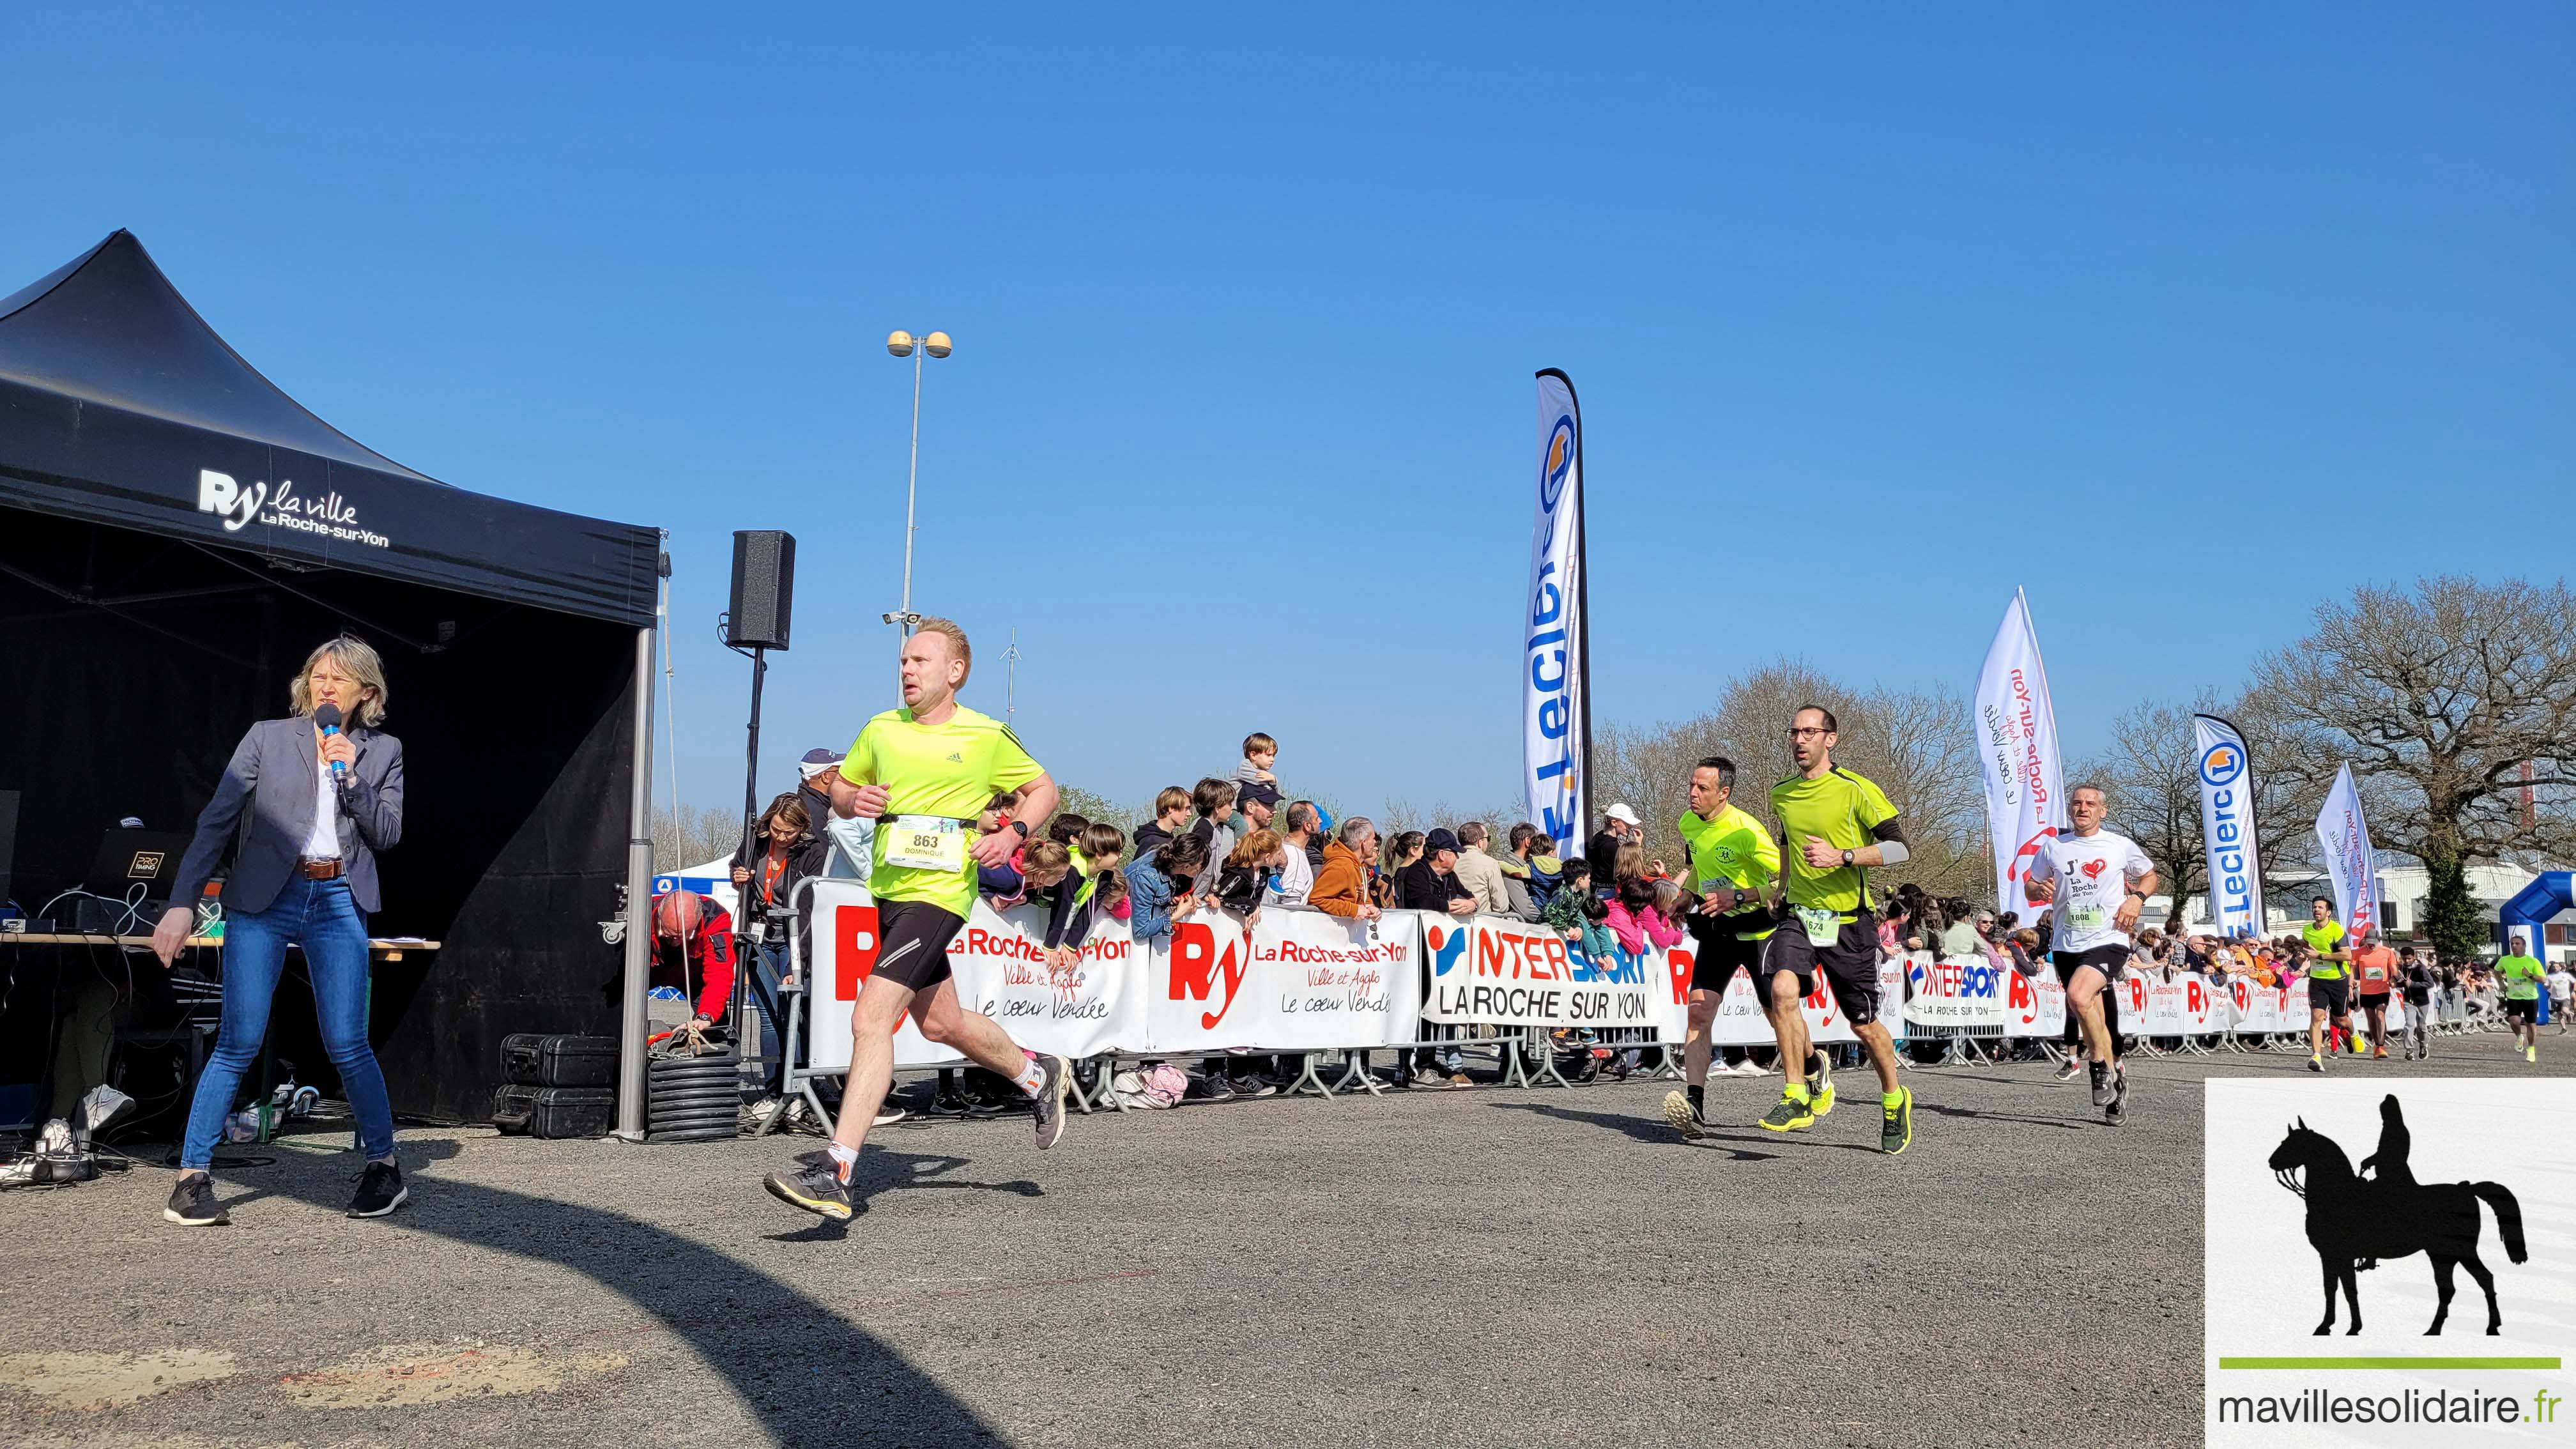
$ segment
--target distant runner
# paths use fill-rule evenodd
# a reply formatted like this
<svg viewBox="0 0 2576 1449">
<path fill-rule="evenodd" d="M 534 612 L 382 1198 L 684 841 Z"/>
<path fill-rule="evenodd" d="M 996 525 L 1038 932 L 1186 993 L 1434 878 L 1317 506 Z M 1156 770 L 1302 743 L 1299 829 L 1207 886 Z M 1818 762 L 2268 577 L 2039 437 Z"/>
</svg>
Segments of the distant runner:
<svg viewBox="0 0 2576 1449">
<path fill-rule="evenodd" d="M 2526 954 L 2526 936 L 2516 933 L 2510 939 L 2511 951 L 2497 962 L 2496 973 L 2504 989 L 2504 1014 L 2523 1050 L 2527 1063 L 2536 1064 L 2537 1025 L 2539 998 L 2546 976 L 2545 970 L 2537 960 Z"/>
<path fill-rule="evenodd" d="M 2351 1037 L 2348 989 L 2344 970 L 2349 956 L 2343 947 L 2345 928 L 2332 918 L 2333 902 L 2321 895 L 2312 901 L 2312 921 L 2301 928 L 2302 937 L 2315 955 L 2306 976 L 2310 1010 L 2311 1072 L 2323 1072 L 2329 1018 L 2336 1032 L 2352 1042 L 2352 1051 L 2359 1052 L 2358 1040 Z"/>
<path fill-rule="evenodd" d="M 2092 1101 L 2112 1124 L 2123 1120 L 2128 1087 L 2118 1048 L 2116 1002 L 2107 988 L 2131 956 L 2138 918 L 2158 879 L 2153 863 L 2131 839 L 2100 829 L 2107 809 L 2103 788 L 2089 783 L 2076 785 L 2067 795 L 2070 832 L 2045 838 L 2024 881 L 2025 898 L 2032 904 L 2051 904 L 2054 916 L 2052 961 L 2066 992 L 2068 1009 L 2079 1017 L 2088 1049 Z"/>
<path fill-rule="evenodd" d="M 1780 1133 L 1809 1126 L 1835 1104 L 1829 1070 L 1819 1070 L 1813 1091 L 1807 1084 L 1811 1045 L 1799 998 L 1813 991 L 1819 970 L 1869 1055 L 1882 1089 L 1882 1151 L 1897 1155 L 1911 1143 L 1913 1097 L 1898 1081 L 1893 1041 L 1879 1017 L 1878 944 L 1866 874 L 1872 866 L 1901 864 L 1908 856 L 1895 806 L 1875 783 L 1831 763 L 1839 726 L 1830 711 L 1809 705 L 1795 712 L 1788 734 L 1799 773 L 1773 787 L 1772 802 L 1784 868 L 1774 908 L 1778 926 L 1765 949 L 1761 984 L 1788 1080 L 1781 1100 L 1758 1124 Z M 1811 1065 L 1825 1067 L 1820 1052 Z"/>
<path fill-rule="evenodd" d="M 832 1143 L 823 1159 L 764 1181 L 773 1197 L 827 1218 L 846 1222 L 854 1213 L 850 1185 L 858 1153 L 891 1083 L 894 1033 L 908 1011 L 925 1037 L 1016 1083 L 1033 1102 L 1038 1147 L 1051 1148 L 1063 1135 L 1071 1066 L 1061 1056 L 1025 1054 L 996 1023 L 960 1005 L 947 952 L 975 901 L 977 867 L 1000 867 L 1053 809 L 1059 789 L 1007 726 L 955 702 L 972 664 L 965 631 L 948 619 L 925 619 L 901 651 L 903 707 L 869 719 L 829 786 L 835 815 L 876 820 L 869 884 L 878 911 L 877 956 L 853 1010 L 853 1058 Z M 979 833 L 976 820 L 999 791 L 1018 791 L 1019 801 L 1001 829 Z"/>
</svg>

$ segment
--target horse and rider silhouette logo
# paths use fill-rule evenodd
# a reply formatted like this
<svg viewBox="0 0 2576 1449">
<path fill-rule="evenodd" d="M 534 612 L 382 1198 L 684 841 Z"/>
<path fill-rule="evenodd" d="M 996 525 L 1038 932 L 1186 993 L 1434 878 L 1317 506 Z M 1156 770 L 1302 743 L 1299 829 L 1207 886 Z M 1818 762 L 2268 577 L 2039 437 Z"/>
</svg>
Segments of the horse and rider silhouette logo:
<svg viewBox="0 0 2576 1449">
<path fill-rule="evenodd" d="M 2348 1336 L 2363 1330 L 2355 1276 L 2384 1262 L 2423 1252 L 2431 1264 L 2439 1304 L 2426 1335 L 2441 1335 L 2454 1294 L 2454 1269 L 2463 1266 L 2484 1292 L 2488 1312 L 2487 1335 L 2499 1335 L 2503 1323 L 2493 1276 L 2478 1254 L 2481 1201 L 2492 1210 L 2510 1262 L 2527 1262 L 2521 1210 L 2515 1194 L 2496 1181 L 2419 1184 L 2410 1170 L 2411 1140 L 2399 1098 L 2391 1093 L 2381 1103 L 2382 1128 L 2377 1148 L 2356 1170 L 2339 1144 L 2297 1119 L 2267 1162 L 2278 1182 L 2305 1200 L 2305 1234 L 2320 1258 L 2325 1314 L 2313 1333 L 2327 1336 L 2335 1327 L 2338 1286 L 2349 1310 Z"/>
</svg>

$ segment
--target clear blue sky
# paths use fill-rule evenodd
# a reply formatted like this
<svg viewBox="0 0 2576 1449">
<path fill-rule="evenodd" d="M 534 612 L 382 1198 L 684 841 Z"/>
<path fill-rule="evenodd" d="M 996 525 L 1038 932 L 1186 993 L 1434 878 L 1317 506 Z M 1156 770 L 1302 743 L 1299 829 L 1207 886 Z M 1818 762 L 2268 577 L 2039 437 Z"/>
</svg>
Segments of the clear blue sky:
<svg viewBox="0 0 2576 1449">
<path fill-rule="evenodd" d="M 984 654 L 967 702 L 1001 712 L 1003 640 L 1019 630 L 1021 732 L 1059 777 L 1127 800 L 1229 765 L 1247 728 L 1280 734 L 1287 782 L 1349 801 L 1505 799 L 1514 789 L 1534 368 L 1568 368 L 1587 404 L 1598 718 L 1641 722 L 1696 712 L 1735 669 L 1788 651 L 1859 683 L 1945 681 L 1964 695 L 2012 586 L 2028 586 L 2070 747 L 2097 746 L 2117 709 L 2235 681 L 2256 654 L 2298 637 L 2320 596 L 2431 570 L 2558 577 L 2569 550 L 2576 405 L 2576 10 L 2552 3 L 2461 7 L 2021 7 L 1814 13 L 1699 6 L 1600 22 L 1571 7 L 1306 7 L 1238 20 L 1217 8 L 897 7 L 223 11 L 9 6 L 0 292 L 129 226 L 218 329 L 284 388 L 367 445 L 458 486 L 671 530 L 684 795 L 715 804 L 739 791 L 747 666 L 712 642 L 735 527 L 789 527 L 801 540 L 795 648 L 771 675 L 771 769 L 889 703 L 910 372 L 880 348 L 890 327 L 950 330 L 959 351 L 927 374 L 916 603 L 964 621 Z"/>
</svg>

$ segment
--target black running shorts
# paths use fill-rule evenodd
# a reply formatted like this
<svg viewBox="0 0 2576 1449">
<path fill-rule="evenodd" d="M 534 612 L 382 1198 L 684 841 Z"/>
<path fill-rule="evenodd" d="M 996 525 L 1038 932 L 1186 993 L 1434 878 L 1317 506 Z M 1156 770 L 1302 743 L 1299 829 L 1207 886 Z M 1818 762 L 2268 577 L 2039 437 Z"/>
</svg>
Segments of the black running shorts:
<svg viewBox="0 0 2576 1449">
<path fill-rule="evenodd" d="M 1738 968 L 1756 978 L 1756 987 L 1759 992 L 1764 941 L 1742 939 L 1736 935 L 1737 923 L 1718 918 L 1715 929 L 1703 934 L 1696 927 L 1698 921 L 1709 918 L 1692 918 L 1695 953 L 1690 987 L 1694 991 L 1723 992 Z"/>
<path fill-rule="evenodd" d="M 923 993 L 951 975 L 948 947 L 965 924 L 961 918 L 939 906 L 921 901 L 878 901 L 879 947 L 871 975 Z"/>
<path fill-rule="evenodd" d="M 2052 953 L 2052 962 L 2062 985 L 2071 988 L 2076 972 L 2083 967 L 2093 967 L 2107 982 L 2114 980 L 2131 955 L 2129 947 L 2110 945 L 2079 953 L 2062 951 Z"/>
<path fill-rule="evenodd" d="M 1878 936 L 1875 924 L 1865 920 L 1843 923 L 1832 946 L 1819 948 L 1810 941 L 1801 923 L 1794 916 L 1782 922 L 1769 939 L 1756 983 L 1767 1009 L 1777 972 L 1794 972 L 1801 995 L 1813 993 L 1815 976 L 1820 968 L 1843 1014 L 1854 1025 L 1874 1023 L 1879 1017 Z"/>
<path fill-rule="evenodd" d="M 2538 1003 L 2537 998 L 2520 999 L 2508 998 L 2503 1002 L 2503 1014 L 2508 1021 L 2524 1024 L 2536 1024 Z"/>
<path fill-rule="evenodd" d="M 2349 981 L 2339 978 L 2329 980 L 2310 977 L 2308 981 L 2308 999 L 2312 1010 L 2323 1009 L 2332 1017 L 2347 1017 L 2349 1013 Z"/>
</svg>

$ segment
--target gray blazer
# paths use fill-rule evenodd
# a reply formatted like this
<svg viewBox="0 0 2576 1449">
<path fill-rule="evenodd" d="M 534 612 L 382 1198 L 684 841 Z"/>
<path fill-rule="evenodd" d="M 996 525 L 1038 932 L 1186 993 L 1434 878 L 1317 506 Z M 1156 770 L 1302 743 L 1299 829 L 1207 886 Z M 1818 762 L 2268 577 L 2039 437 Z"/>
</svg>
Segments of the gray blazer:
<svg viewBox="0 0 2576 1449">
<path fill-rule="evenodd" d="M 303 716 L 257 722 L 246 732 L 204 812 L 173 884 L 172 905 L 194 905 L 241 820 L 246 799 L 252 808 L 248 827 L 221 899 L 227 911 L 256 912 L 271 906 L 295 872 L 315 824 L 318 758 L 311 721 Z M 404 789 L 402 750 L 396 737 L 360 725 L 346 732 L 357 753 L 344 787 L 333 792 L 345 877 L 356 905 L 367 913 L 381 909 L 375 853 L 395 846 L 401 835 Z"/>
</svg>

